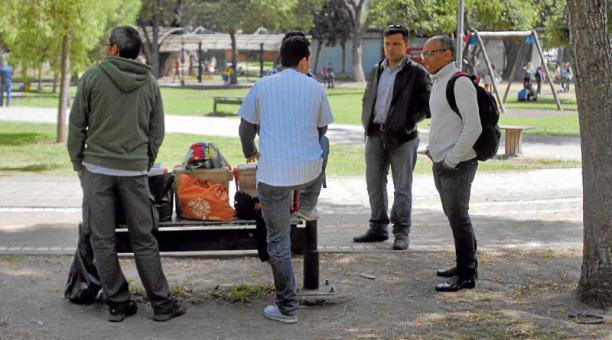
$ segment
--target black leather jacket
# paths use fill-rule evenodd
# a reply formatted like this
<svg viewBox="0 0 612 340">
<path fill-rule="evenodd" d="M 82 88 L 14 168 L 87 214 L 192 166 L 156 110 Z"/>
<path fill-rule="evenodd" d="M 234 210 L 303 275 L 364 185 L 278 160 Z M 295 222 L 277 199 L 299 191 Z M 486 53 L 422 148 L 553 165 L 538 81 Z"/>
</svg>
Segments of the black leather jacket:
<svg viewBox="0 0 612 340">
<path fill-rule="evenodd" d="M 372 135 L 374 129 L 379 129 L 385 143 L 390 144 L 400 144 L 415 138 L 419 135 L 415 128 L 417 123 L 430 116 L 429 100 L 432 86 L 432 82 L 425 68 L 406 57 L 395 79 L 392 97 L 386 121 L 382 126 L 373 123 L 374 109 L 376 101 L 378 82 L 383 69 L 382 61 L 375 65 L 369 75 L 365 93 L 363 97 L 362 122 L 366 135 Z"/>
</svg>

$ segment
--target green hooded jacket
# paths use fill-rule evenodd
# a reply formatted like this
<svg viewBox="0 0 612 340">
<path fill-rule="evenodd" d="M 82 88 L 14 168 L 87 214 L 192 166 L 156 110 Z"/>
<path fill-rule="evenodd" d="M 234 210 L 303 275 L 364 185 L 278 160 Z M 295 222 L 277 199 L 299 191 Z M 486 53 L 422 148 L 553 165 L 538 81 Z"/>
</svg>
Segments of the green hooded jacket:
<svg viewBox="0 0 612 340">
<path fill-rule="evenodd" d="M 103 62 L 87 71 L 80 79 L 75 99 L 70 112 L 67 149 L 75 171 L 81 170 L 83 161 L 95 165 L 114 169 L 140 171 L 148 169 L 152 166 L 164 137 L 164 114 L 162 100 L 157 82 L 149 66 L 130 59 L 118 57 L 108 57 Z"/>
</svg>

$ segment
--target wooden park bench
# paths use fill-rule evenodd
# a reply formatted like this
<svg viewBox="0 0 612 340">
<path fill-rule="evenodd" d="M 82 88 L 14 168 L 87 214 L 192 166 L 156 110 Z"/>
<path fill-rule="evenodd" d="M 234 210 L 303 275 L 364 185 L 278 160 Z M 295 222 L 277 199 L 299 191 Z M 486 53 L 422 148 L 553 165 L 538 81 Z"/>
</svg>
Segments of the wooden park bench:
<svg viewBox="0 0 612 340">
<path fill-rule="evenodd" d="M 524 126 L 499 125 L 500 129 L 505 130 L 505 157 L 515 157 L 522 153 L 522 134 L 523 130 L 533 129 L 534 127 Z"/>
<path fill-rule="evenodd" d="M 219 104 L 241 105 L 244 101 L 244 97 L 236 96 L 214 96 L 213 99 L 213 113 L 218 115 L 217 106 Z"/>
</svg>

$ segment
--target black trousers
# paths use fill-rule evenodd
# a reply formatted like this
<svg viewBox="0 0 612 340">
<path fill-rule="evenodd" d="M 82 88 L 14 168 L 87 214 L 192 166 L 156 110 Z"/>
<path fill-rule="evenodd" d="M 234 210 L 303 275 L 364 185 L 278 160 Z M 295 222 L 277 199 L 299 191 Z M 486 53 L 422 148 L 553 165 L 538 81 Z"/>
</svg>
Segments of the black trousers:
<svg viewBox="0 0 612 340">
<path fill-rule="evenodd" d="M 475 278 L 477 269 L 476 246 L 476 240 L 470 217 L 468 212 L 471 189 L 471 185 L 474 179 L 478 164 L 477 159 L 460 162 L 455 169 L 447 169 L 434 162 L 433 171 L 435 184 L 440 196 L 444 212 L 448 219 L 453 234 L 455 245 L 457 269 L 458 275 L 464 278 Z"/>
</svg>

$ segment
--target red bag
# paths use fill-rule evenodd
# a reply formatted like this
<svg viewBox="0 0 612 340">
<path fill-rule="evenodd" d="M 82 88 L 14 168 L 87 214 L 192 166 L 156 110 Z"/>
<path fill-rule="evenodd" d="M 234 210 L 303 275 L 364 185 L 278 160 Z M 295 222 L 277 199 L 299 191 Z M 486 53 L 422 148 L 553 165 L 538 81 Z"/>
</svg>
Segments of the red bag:
<svg viewBox="0 0 612 340">
<path fill-rule="evenodd" d="M 216 183 L 209 180 L 195 178 L 189 175 L 181 174 L 179 179 L 178 198 L 180 206 L 180 214 L 182 218 L 198 220 L 226 221 L 235 219 L 235 211 L 229 204 L 228 190 L 221 184 Z"/>
</svg>

